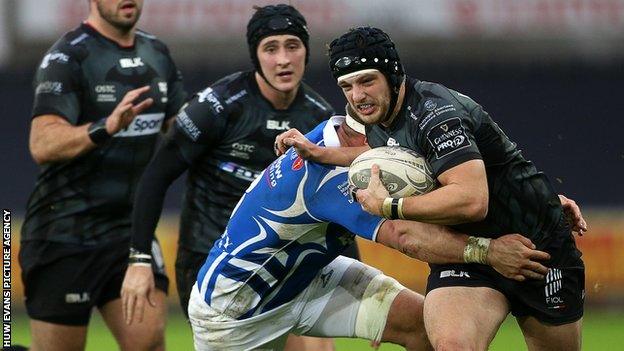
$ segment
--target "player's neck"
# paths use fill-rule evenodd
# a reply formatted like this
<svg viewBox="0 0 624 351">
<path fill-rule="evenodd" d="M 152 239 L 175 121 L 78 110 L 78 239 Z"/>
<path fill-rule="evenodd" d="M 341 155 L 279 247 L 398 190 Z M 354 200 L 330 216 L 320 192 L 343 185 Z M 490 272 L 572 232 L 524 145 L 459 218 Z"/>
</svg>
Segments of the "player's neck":
<svg viewBox="0 0 624 351">
<path fill-rule="evenodd" d="M 129 30 L 122 30 L 114 26 L 105 20 L 97 14 L 92 13 L 87 17 L 86 23 L 92 27 L 98 32 L 105 37 L 115 42 L 123 47 L 130 47 L 134 45 L 135 35 L 135 27 Z"/>
<path fill-rule="evenodd" d="M 294 89 L 290 91 L 286 92 L 280 91 L 271 86 L 258 72 L 255 72 L 255 79 L 259 88 L 260 92 L 266 100 L 267 99 L 276 110 L 285 110 L 289 108 L 289 107 L 295 99 L 299 89 L 300 85 L 299 85 Z"/>
<path fill-rule="evenodd" d="M 386 121 L 380 123 L 385 127 L 388 127 L 392 125 L 401 109 L 404 99 L 406 87 L 405 89 L 405 82 L 404 80 L 400 87 L 397 99 L 397 102 L 390 116 Z"/>
</svg>

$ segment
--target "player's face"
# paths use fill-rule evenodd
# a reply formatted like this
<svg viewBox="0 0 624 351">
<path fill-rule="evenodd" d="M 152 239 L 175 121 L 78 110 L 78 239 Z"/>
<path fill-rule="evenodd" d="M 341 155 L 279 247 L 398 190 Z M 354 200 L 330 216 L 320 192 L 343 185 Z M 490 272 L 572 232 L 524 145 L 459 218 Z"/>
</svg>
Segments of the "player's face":
<svg viewBox="0 0 624 351">
<path fill-rule="evenodd" d="M 114 27 L 120 30 L 129 31 L 134 27 L 140 16 L 143 4 L 143 0 L 96 0 L 97 11 L 98 11 L 101 17 Z"/>
<path fill-rule="evenodd" d="M 303 76 L 305 68 L 305 63 L 306 49 L 302 41 L 295 35 L 280 35 L 270 36 L 261 40 L 258 46 L 257 55 L 262 72 L 269 83 L 278 90 L 284 92 L 289 92 L 297 88 Z"/>
<path fill-rule="evenodd" d="M 364 124 L 376 124 L 382 122 L 384 118 L 388 113 L 391 98 L 389 85 L 384 75 L 378 71 L 359 74 L 340 81 L 338 84 L 342 90 L 352 109 Z"/>
</svg>

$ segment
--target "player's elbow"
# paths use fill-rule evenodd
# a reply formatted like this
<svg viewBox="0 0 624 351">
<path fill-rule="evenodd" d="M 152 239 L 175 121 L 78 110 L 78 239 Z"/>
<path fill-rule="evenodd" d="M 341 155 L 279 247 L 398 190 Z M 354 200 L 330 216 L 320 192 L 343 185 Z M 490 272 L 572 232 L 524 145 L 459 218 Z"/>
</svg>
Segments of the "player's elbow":
<svg viewBox="0 0 624 351">
<path fill-rule="evenodd" d="M 465 216 L 468 221 L 472 222 L 476 222 L 481 221 L 485 219 L 488 213 L 488 196 L 486 195 L 484 196 L 480 195 L 478 196 L 473 196 L 465 207 Z"/>
<path fill-rule="evenodd" d="M 421 254 L 421 246 L 418 241 L 418 237 L 412 234 L 409 229 L 410 222 L 398 221 L 394 221 L 393 232 L 393 236 L 395 240 L 394 248 L 406 255 L 410 257 L 418 259 L 422 259 Z M 415 225 L 414 223 L 411 224 Z"/>
<path fill-rule="evenodd" d="M 47 153 L 44 147 L 38 143 L 31 141 L 29 144 L 29 149 L 32 157 L 36 164 L 41 165 L 48 163 L 52 161 L 51 154 Z"/>
</svg>

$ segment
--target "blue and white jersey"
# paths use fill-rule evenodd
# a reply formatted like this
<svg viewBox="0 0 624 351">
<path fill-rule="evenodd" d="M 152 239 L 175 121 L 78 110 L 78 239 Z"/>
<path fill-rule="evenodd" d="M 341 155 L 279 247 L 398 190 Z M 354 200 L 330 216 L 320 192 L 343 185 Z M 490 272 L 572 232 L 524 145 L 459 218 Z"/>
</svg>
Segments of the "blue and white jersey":
<svg viewBox="0 0 624 351">
<path fill-rule="evenodd" d="M 367 213 L 350 197 L 347 176 L 348 168 L 318 164 L 301 159 L 292 148 L 274 162 L 252 183 L 235 208 L 225 232 L 215 244 L 199 273 L 197 283 L 202 297 L 214 309 L 232 318 L 243 319 L 268 311 L 290 301 L 308 286 L 319 270 L 339 255 L 353 240 L 353 232 L 373 242 L 384 219 Z M 316 127 L 306 138 L 322 146 L 340 146 L 335 128 L 345 119 L 341 116 L 335 116 Z"/>
</svg>

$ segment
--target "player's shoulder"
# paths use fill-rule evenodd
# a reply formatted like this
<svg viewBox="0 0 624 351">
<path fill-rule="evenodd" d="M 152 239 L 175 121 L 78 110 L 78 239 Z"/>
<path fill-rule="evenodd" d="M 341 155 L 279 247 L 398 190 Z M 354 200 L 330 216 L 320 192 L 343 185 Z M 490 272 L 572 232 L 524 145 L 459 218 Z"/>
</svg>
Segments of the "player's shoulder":
<svg viewBox="0 0 624 351">
<path fill-rule="evenodd" d="M 245 99 L 248 94 L 248 86 L 245 81 L 245 72 L 236 72 L 220 79 L 208 86 L 195 93 L 195 97 L 188 105 L 197 107 L 191 109 L 200 111 L 202 115 L 208 107 L 213 115 L 228 114 L 233 109 L 232 105 L 240 102 Z"/>
<path fill-rule="evenodd" d="M 156 50 L 166 55 L 170 55 L 169 49 L 167 45 L 155 35 L 140 29 L 135 30 L 135 39 L 137 42 L 144 43 L 151 46 Z"/>
<path fill-rule="evenodd" d="M 89 41 L 93 39 L 90 33 L 84 30 L 84 27 L 81 25 L 67 32 L 56 41 L 47 51 L 43 61 L 43 64 L 52 60 L 62 63 L 66 63 L 71 59 L 80 61 L 88 56 L 88 52 L 86 46 Z"/>
<path fill-rule="evenodd" d="M 304 82 L 302 82 L 301 86 L 303 98 L 303 103 L 306 109 L 311 110 L 319 114 L 324 116 L 323 120 L 328 118 L 334 114 L 334 110 L 332 106 L 317 92 Z"/>
<path fill-rule="evenodd" d="M 310 141 L 316 144 L 321 143 L 324 145 L 326 136 L 325 129 L 327 125 L 329 122 L 329 120 L 325 120 L 323 121 L 322 121 L 315 127 L 309 132 L 306 134 L 306 138 Z"/>
<path fill-rule="evenodd" d="M 211 85 L 212 88 L 219 91 L 229 95 L 235 94 L 241 89 L 248 90 L 248 84 L 250 73 L 249 71 L 238 71 L 223 77 L 219 79 Z"/>
<path fill-rule="evenodd" d="M 434 124 L 450 118 L 469 119 L 471 115 L 471 111 L 479 105 L 467 96 L 438 83 L 410 79 L 408 82 L 408 94 L 407 107 L 411 122 L 414 126 L 415 130 L 426 130 Z"/>
<path fill-rule="evenodd" d="M 413 80 L 411 85 L 415 94 L 413 94 L 412 99 L 416 99 L 419 105 L 423 107 L 427 110 L 431 109 L 434 103 L 437 104 L 441 103 L 456 104 L 456 97 L 452 94 L 450 89 L 439 83 L 417 80 Z"/>
<path fill-rule="evenodd" d="M 414 81 L 412 86 L 419 104 L 427 109 L 431 109 L 435 103 L 436 107 L 440 107 L 440 103 L 444 105 L 451 104 L 458 108 L 465 109 L 471 109 L 478 105 L 472 98 L 462 93 L 447 87 L 439 83 L 423 81 Z"/>
<path fill-rule="evenodd" d="M 210 91 L 222 102 L 227 105 L 231 105 L 237 103 L 245 102 L 250 95 L 249 80 L 250 72 L 244 71 L 239 71 L 221 78 L 212 84 L 206 90 Z"/>
</svg>

